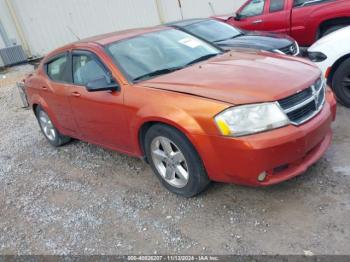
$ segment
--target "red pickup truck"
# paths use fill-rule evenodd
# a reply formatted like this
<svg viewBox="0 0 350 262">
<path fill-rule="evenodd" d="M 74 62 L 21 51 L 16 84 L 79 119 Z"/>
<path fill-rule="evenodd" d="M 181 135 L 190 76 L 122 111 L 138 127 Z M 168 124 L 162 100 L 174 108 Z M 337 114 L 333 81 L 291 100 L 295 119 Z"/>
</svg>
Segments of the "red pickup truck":
<svg viewBox="0 0 350 262">
<path fill-rule="evenodd" d="M 214 18 L 246 30 L 269 31 L 288 34 L 298 41 L 299 45 L 306 46 L 312 45 L 318 39 L 325 35 L 350 24 L 350 0 L 248 0 L 236 13 L 234 16 L 219 16 Z"/>
</svg>

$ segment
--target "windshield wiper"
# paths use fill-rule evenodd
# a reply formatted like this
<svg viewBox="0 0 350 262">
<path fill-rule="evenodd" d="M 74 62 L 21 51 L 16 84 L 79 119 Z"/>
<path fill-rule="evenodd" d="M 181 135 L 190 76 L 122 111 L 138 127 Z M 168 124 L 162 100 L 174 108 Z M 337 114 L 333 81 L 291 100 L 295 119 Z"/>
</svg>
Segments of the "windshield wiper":
<svg viewBox="0 0 350 262">
<path fill-rule="evenodd" d="M 245 34 L 241 33 L 239 34 L 238 34 L 232 37 L 224 39 L 219 39 L 221 40 L 212 41 L 215 43 L 221 42 L 233 39 L 243 35 Z"/>
<path fill-rule="evenodd" d="M 186 67 L 199 62 L 207 60 L 220 54 L 220 53 L 216 54 L 211 54 L 205 55 L 194 60 L 188 63 L 183 66 L 168 68 L 157 70 L 140 76 L 133 79 L 134 83 L 135 82 L 143 80 L 146 80 L 153 77 L 161 75 L 170 73 L 175 71 L 180 70 Z"/>
<path fill-rule="evenodd" d="M 216 53 L 218 54 L 211 54 L 205 55 L 194 60 L 186 64 L 185 66 L 187 66 L 203 61 L 207 60 L 220 54 L 221 53 Z"/>
<path fill-rule="evenodd" d="M 183 68 L 183 66 L 178 67 L 166 68 L 158 70 L 148 73 L 144 75 L 142 75 L 133 79 L 133 81 L 139 81 L 149 79 L 149 78 L 161 75 L 166 74 L 179 70 Z"/>
</svg>

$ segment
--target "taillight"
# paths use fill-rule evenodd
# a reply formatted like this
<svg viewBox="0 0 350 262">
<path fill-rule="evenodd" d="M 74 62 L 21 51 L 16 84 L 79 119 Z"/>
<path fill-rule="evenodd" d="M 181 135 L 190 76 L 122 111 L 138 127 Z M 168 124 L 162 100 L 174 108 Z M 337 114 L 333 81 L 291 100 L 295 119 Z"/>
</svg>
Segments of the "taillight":
<svg viewBox="0 0 350 262">
<path fill-rule="evenodd" d="M 326 71 L 325 74 L 325 78 L 328 79 L 330 75 L 332 68 L 333 67 L 329 67 Z"/>
</svg>

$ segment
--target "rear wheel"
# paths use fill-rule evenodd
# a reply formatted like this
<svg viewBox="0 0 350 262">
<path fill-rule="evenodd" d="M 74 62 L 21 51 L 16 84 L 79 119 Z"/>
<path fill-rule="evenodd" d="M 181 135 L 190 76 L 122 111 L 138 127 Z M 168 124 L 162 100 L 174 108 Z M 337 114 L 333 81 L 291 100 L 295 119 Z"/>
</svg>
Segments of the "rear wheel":
<svg viewBox="0 0 350 262">
<path fill-rule="evenodd" d="M 153 170 L 164 186 L 170 191 L 176 194 L 186 197 L 193 197 L 206 189 L 210 182 L 202 162 L 198 154 L 191 143 L 189 141 L 182 133 L 175 129 L 165 125 L 158 124 L 151 127 L 146 134 L 145 139 L 145 149 L 147 158 Z"/>
<path fill-rule="evenodd" d="M 338 67 L 334 74 L 332 83 L 332 87 L 340 103 L 344 105 L 345 106 L 350 108 L 350 59 L 347 59 Z"/>
<path fill-rule="evenodd" d="M 38 120 L 40 128 L 41 128 L 42 132 L 51 145 L 58 147 L 63 145 L 71 141 L 71 138 L 63 135 L 59 133 L 59 132 L 54 125 L 47 113 L 39 106 L 38 106 L 35 111 L 37 120 Z"/>
</svg>

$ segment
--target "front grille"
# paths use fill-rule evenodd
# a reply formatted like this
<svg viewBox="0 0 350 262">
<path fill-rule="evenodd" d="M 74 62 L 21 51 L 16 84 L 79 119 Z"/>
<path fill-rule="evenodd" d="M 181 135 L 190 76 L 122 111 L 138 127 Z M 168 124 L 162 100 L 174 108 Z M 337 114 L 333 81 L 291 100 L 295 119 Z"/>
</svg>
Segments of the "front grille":
<svg viewBox="0 0 350 262">
<path fill-rule="evenodd" d="M 280 49 L 278 49 L 282 52 L 287 55 L 298 55 L 299 53 L 299 48 L 297 44 L 298 43 L 294 43 L 286 47 Z"/>
<path fill-rule="evenodd" d="M 284 108 L 290 108 L 295 106 L 305 101 L 311 97 L 312 96 L 312 92 L 311 88 L 308 88 L 292 96 L 286 98 L 279 101 L 281 107 Z"/>
<path fill-rule="evenodd" d="M 320 112 L 323 107 L 325 100 L 325 85 L 324 81 L 317 80 L 314 85 L 298 93 L 284 99 L 278 101 L 279 105 L 284 111 L 288 117 L 292 124 L 300 125 L 311 119 Z"/>
<path fill-rule="evenodd" d="M 288 113 L 288 116 L 291 122 L 298 122 L 305 119 L 309 118 L 312 114 L 313 115 L 316 110 L 316 104 L 313 102 L 307 104 L 306 105 L 301 107 L 297 110 Z"/>
</svg>

